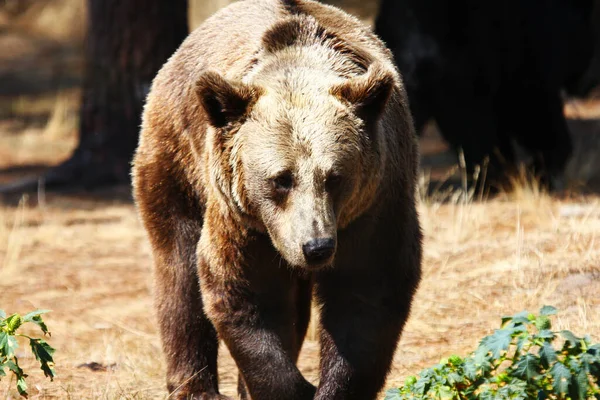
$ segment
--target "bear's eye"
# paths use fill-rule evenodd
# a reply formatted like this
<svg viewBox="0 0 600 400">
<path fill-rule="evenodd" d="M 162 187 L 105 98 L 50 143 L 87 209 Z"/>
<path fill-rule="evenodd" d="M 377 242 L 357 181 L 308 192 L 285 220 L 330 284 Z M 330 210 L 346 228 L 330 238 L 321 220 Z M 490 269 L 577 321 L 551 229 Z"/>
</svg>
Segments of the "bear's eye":
<svg viewBox="0 0 600 400">
<path fill-rule="evenodd" d="M 332 175 L 328 176 L 325 183 L 327 191 L 333 191 L 337 189 L 340 185 L 342 181 L 342 176 L 337 174 L 330 174 Z"/>
<path fill-rule="evenodd" d="M 293 178 L 291 172 L 285 172 L 272 179 L 272 185 L 275 190 L 280 193 L 287 193 L 292 189 L 293 185 Z"/>
</svg>

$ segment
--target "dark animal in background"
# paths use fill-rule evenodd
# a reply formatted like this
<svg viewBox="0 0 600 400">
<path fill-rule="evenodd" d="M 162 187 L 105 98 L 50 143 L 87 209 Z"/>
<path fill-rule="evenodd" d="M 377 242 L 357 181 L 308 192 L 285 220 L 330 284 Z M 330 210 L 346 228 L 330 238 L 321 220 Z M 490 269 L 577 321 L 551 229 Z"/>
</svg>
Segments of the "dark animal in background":
<svg viewBox="0 0 600 400">
<path fill-rule="evenodd" d="M 137 207 L 153 248 L 158 319 L 167 365 L 167 385 L 173 399 L 221 399 L 217 381 L 218 337 L 226 343 L 240 371 L 239 393 L 254 400 L 374 399 L 383 386 L 420 277 L 421 259 L 421 233 L 416 209 L 415 192 L 418 157 L 417 141 L 405 91 L 390 53 L 366 25 L 338 9 L 308 0 L 245 0 L 221 9 L 188 37 L 155 77 L 145 107 L 139 146 L 134 159 L 134 191 Z M 317 389 L 303 377 L 295 364 L 309 323 L 312 297 L 320 306 L 320 375 Z"/>
<path fill-rule="evenodd" d="M 529 152 L 533 159 L 533 169 L 551 187 L 560 188 L 564 169 L 572 151 L 572 142 L 563 111 L 562 90 L 575 94 L 583 94 L 580 79 L 584 74 L 592 57 L 593 45 L 590 17 L 593 6 L 592 0 L 511 0 L 493 1 L 471 0 L 383 0 L 376 20 L 375 31 L 393 52 L 398 67 L 404 79 L 417 131 L 421 131 L 430 118 L 435 120 L 443 137 L 456 149 L 462 148 L 470 171 L 489 157 L 488 177 L 500 184 L 517 165 L 512 139 Z"/>
</svg>

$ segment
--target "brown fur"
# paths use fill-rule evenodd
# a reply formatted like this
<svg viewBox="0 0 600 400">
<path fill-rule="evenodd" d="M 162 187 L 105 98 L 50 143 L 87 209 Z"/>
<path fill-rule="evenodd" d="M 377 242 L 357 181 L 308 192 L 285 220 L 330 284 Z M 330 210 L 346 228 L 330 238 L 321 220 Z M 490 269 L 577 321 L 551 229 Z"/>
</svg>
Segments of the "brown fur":
<svg viewBox="0 0 600 400">
<path fill-rule="evenodd" d="M 418 150 L 404 90 L 388 51 L 362 23 L 337 9 L 308 0 L 246 0 L 221 10 L 192 33 L 156 76 L 147 100 L 133 172 L 136 204 L 150 240 L 154 254 L 157 311 L 167 366 L 167 385 L 174 398 L 220 399 L 217 381 L 217 336 L 225 341 L 240 370 L 240 396 L 255 399 L 373 399 L 382 387 L 420 278 L 421 238 L 414 197 Z M 303 378 L 295 365 L 307 328 L 313 291 L 321 310 L 321 372 L 317 389 Z M 306 246 L 326 239 L 335 247 L 318 261 L 309 259 Z"/>
</svg>

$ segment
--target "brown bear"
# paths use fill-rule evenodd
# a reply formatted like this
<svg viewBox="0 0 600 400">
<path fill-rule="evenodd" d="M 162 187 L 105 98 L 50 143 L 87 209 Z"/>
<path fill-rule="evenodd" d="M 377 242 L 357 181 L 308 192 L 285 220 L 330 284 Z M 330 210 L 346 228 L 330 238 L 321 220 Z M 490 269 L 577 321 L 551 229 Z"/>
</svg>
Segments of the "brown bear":
<svg viewBox="0 0 600 400">
<path fill-rule="evenodd" d="M 404 88 L 390 53 L 366 25 L 336 8 L 308 0 L 248 0 L 232 4 L 211 17 L 187 38 L 156 76 L 147 99 L 133 171 L 135 201 L 151 243 L 154 258 L 156 304 L 163 347 L 167 363 L 167 387 L 173 398 L 220 399 L 217 379 L 217 340 L 224 340 L 240 371 L 239 396 L 256 400 L 311 399 L 373 399 L 382 389 L 420 277 L 422 237 L 414 198 L 419 152 Z M 317 388 L 306 380 L 295 365 L 308 326 L 312 297 L 320 309 L 320 376 Z"/>
</svg>

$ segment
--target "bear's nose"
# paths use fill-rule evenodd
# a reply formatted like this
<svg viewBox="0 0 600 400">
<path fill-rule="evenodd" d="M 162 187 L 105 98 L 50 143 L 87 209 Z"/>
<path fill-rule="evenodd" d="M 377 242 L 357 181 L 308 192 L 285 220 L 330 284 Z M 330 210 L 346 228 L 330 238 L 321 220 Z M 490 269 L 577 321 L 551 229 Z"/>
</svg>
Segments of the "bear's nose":
<svg viewBox="0 0 600 400">
<path fill-rule="evenodd" d="M 303 252 L 306 259 L 309 264 L 317 264 L 328 260 L 333 254 L 335 250 L 336 244 L 335 239 L 331 238 L 317 238 L 309 241 L 302 246 Z"/>
</svg>

